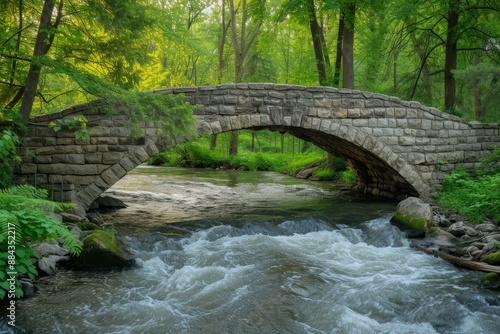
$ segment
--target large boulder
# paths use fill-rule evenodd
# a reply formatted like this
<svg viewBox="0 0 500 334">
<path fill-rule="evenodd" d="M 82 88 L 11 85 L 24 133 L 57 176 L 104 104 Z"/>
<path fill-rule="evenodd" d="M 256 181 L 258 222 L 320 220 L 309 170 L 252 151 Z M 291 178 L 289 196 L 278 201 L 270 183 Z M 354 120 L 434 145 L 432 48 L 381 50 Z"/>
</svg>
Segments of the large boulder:
<svg viewBox="0 0 500 334">
<path fill-rule="evenodd" d="M 397 210 L 391 220 L 392 223 L 407 233 L 408 237 L 413 238 L 417 238 L 424 237 L 427 232 L 433 225 L 433 213 L 430 205 L 415 197 L 410 197 L 400 202 L 397 206 Z"/>
<path fill-rule="evenodd" d="M 91 270 L 100 269 L 108 269 L 129 267 L 133 265 L 134 261 L 130 254 L 125 251 L 122 246 L 114 235 L 104 230 L 95 230 L 83 240 L 83 249 L 79 256 L 74 258 L 75 267 L 79 269 L 87 269 Z"/>
</svg>

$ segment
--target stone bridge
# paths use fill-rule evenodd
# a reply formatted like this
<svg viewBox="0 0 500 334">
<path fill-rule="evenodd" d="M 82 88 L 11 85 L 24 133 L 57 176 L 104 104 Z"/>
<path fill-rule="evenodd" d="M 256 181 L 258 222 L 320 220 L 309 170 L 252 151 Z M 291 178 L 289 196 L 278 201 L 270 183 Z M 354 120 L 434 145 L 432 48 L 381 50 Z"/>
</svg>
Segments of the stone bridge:
<svg viewBox="0 0 500 334">
<path fill-rule="evenodd" d="M 198 106 L 194 113 L 200 133 L 207 132 L 212 134 L 241 129 L 266 129 L 288 133 L 311 142 L 331 153 L 346 160 L 355 171 L 360 188 L 367 194 L 397 199 L 412 195 L 432 201 L 446 173 L 459 165 L 470 170 L 480 165 L 480 159 L 491 153 L 493 148 L 500 145 L 500 125 L 470 122 L 416 102 L 403 101 L 398 98 L 366 92 L 326 87 L 311 87 L 261 83 L 255 84 L 230 84 L 214 86 L 164 89 L 154 91 L 159 94 L 185 94 L 185 100 Z M 25 148 L 20 152 L 23 162 L 16 170 L 17 177 L 29 183 L 48 188 L 54 199 L 75 202 L 87 209 L 102 193 L 130 171 L 160 151 L 173 145 L 173 141 L 165 142 L 156 137 L 154 124 L 144 124 L 144 136 L 134 139 L 129 136 L 128 118 L 122 114 L 108 115 L 95 101 L 88 104 L 76 106 L 59 113 L 37 117 L 29 125 Z M 55 132 L 47 126 L 50 121 L 79 114 L 85 114 L 92 128 L 90 142 L 75 139 L 72 130 Z"/>
</svg>

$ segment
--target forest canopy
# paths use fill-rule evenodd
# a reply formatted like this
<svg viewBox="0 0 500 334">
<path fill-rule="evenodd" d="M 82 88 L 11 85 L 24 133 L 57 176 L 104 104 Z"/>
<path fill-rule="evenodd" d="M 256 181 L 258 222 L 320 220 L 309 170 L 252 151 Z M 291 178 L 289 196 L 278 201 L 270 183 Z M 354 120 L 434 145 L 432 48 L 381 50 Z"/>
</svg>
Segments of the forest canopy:
<svg viewBox="0 0 500 334">
<path fill-rule="evenodd" d="M 166 87 L 212 85 L 231 82 L 268 82 L 305 85 L 325 85 L 377 92 L 419 102 L 470 119 L 500 123 L 498 108 L 500 96 L 500 3 L 495 0 L 368 1 L 364 0 L 127 0 L 44 0 L 0 0 L 0 10 L 3 14 L 0 23 L 0 99 L 3 119 L 18 115 L 26 121 L 30 116 L 59 111 L 68 106 L 102 97 L 96 87 L 105 83 L 109 92 L 117 91 L 140 92 Z"/>
</svg>

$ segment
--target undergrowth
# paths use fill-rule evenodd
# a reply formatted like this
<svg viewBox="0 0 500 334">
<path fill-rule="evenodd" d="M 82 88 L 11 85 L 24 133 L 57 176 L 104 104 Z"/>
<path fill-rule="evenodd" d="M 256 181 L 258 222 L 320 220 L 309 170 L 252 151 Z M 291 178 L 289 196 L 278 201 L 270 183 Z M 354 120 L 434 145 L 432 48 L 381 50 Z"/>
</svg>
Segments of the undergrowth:
<svg viewBox="0 0 500 334">
<path fill-rule="evenodd" d="M 498 223 L 500 219 L 500 148 L 496 148 L 492 155 L 483 160 L 482 166 L 476 170 L 476 172 L 473 176 L 463 169 L 459 168 L 453 171 L 450 175 L 446 176 L 443 182 L 442 188 L 438 196 L 438 204 L 443 207 L 450 209 L 465 216 L 473 221 L 480 222 L 485 220 L 486 218 L 491 219 Z"/>
<path fill-rule="evenodd" d="M 77 237 L 70 232 L 64 225 L 50 216 L 49 212 L 66 210 L 74 207 L 72 204 L 54 202 L 47 200 L 47 190 L 22 185 L 8 188 L 0 191 L 0 299 L 11 293 L 11 286 L 7 280 L 15 276 L 15 297 L 22 297 L 23 293 L 20 282 L 17 278 L 18 275 L 24 275 L 31 279 L 38 275 L 36 268 L 32 261 L 35 256 L 32 245 L 37 242 L 62 239 L 71 254 L 76 255 L 80 253 L 82 247 Z"/>
</svg>

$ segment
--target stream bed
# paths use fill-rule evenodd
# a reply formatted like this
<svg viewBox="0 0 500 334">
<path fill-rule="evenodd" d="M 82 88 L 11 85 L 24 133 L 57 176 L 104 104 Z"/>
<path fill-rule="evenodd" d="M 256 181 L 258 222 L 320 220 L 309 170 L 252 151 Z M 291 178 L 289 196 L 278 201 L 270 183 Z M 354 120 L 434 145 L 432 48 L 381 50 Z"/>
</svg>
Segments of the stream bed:
<svg viewBox="0 0 500 334">
<path fill-rule="evenodd" d="M 137 267 L 119 271 L 62 271 L 54 277 L 42 279 L 36 295 L 18 302 L 16 333 L 291 333 L 500 333 L 500 292 L 482 288 L 479 283 L 482 273 L 459 269 L 444 261 L 415 250 L 403 233 L 389 222 L 397 203 L 367 198 L 327 183 L 304 181 L 278 174 L 151 167 L 139 167 L 109 190 L 109 194 L 124 201 L 129 207 L 101 214 L 103 218 L 114 225 L 121 239 L 136 259 Z"/>
</svg>

